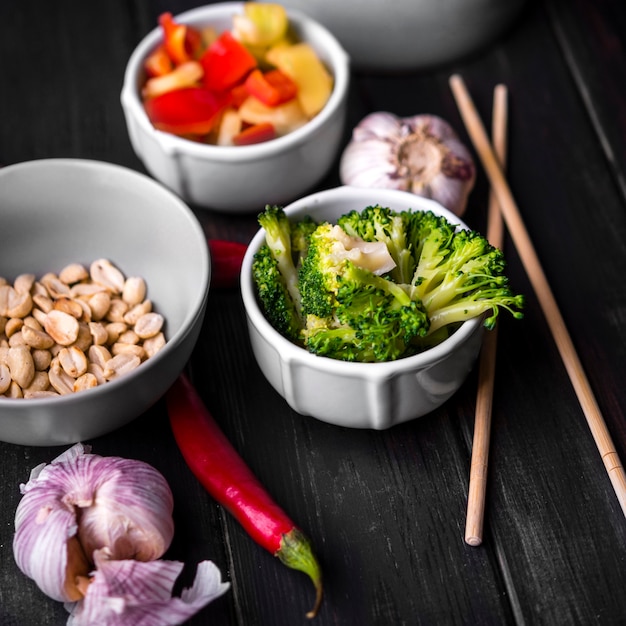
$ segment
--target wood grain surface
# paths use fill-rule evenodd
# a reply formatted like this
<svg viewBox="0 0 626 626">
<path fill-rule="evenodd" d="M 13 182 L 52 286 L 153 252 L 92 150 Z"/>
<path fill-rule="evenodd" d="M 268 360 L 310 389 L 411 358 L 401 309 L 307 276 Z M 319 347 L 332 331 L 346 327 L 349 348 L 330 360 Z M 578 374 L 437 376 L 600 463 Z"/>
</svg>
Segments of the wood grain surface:
<svg viewBox="0 0 626 626">
<path fill-rule="evenodd" d="M 211 292 L 204 326 L 190 364 L 193 380 L 224 431 L 274 497 L 311 537 L 325 573 L 325 599 L 315 623 L 319 626 L 460 625 L 613 625 L 626 623 L 626 522 L 519 256 L 506 232 L 504 246 L 512 285 L 527 296 L 525 320 L 500 319 L 483 542 L 478 548 L 466 545 L 464 535 L 477 377 L 474 371 L 457 394 L 433 414 L 383 432 L 343 429 L 295 414 L 262 377 L 251 352 L 239 290 Z M 619 0 L 531 0 L 512 28 L 495 44 L 451 65 L 409 74 L 353 74 L 345 143 L 353 126 L 368 112 L 383 110 L 402 115 L 433 113 L 446 118 L 470 144 L 448 83 L 451 74 L 462 74 L 486 125 L 490 125 L 493 87 L 504 82 L 509 92 L 508 180 L 620 456 L 626 460 L 626 192 L 626 6 Z M 119 100 L 125 63 L 134 47 L 166 9 L 175 14 L 201 4 L 190 0 L 96 0 L 84 1 L 4 0 L 0 5 L 0 164 L 50 157 L 102 159 L 144 171 L 129 142 Z M 167 557 L 187 563 L 180 585 L 188 586 L 198 561 L 211 558 L 232 584 L 231 590 L 188 622 L 193 625 L 288 626 L 305 623 L 314 593 L 306 576 L 288 569 L 253 543 L 232 518 L 205 494 L 183 461 L 170 432 L 163 401 L 130 425 L 90 442 L 95 453 L 140 458 L 163 472 L 174 492 L 176 537 Z M 63 606 L 45 597 L 14 563 L 11 545 L 19 488 L 35 465 L 52 460 L 61 450 L 0 444 L 0 625 L 5 626 L 57 626 L 67 622 Z M 248 242 L 257 229 L 255 215 L 233 217 L 215 212 L 196 211 L 207 235 Z M 486 228 L 489 183 L 481 167 L 465 218 L 474 229 Z M 340 184 L 336 163 L 319 189 Z"/>
</svg>

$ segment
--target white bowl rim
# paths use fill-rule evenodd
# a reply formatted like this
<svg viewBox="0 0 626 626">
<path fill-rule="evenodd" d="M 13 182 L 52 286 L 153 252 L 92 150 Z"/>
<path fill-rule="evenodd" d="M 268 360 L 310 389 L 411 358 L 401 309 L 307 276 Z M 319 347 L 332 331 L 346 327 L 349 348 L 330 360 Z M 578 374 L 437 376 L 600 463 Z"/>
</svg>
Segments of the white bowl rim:
<svg viewBox="0 0 626 626">
<path fill-rule="evenodd" d="M 336 112 L 340 106 L 348 90 L 350 74 L 350 60 L 348 54 L 332 33 L 324 26 L 299 10 L 287 8 L 289 19 L 305 26 L 323 40 L 323 44 L 334 63 L 333 70 L 334 84 L 329 100 L 321 111 L 303 126 L 281 137 L 261 143 L 244 146 L 219 146 L 190 141 L 172 134 L 157 130 L 149 120 L 138 93 L 137 84 L 143 61 L 151 50 L 155 48 L 162 37 L 161 27 L 157 26 L 144 37 L 133 51 L 126 67 L 121 94 L 122 105 L 131 113 L 143 129 L 156 139 L 166 151 L 172 154 L 184 153 L 201 158 L 240 162 L 259 159 L 300 145 L 309 140 L 311 134 L 315 134 Z M 206 22 L 210 23 L 211 19 L 232 12 L 240 12 L 245 3 L 237 2 L 223 2 L 194 8 L 173 17 L 186 24 Z"/>
<path fill-rule="evenodd" d="M 131 384 L 137 375 L 145 376 L 163 360 L 170 358 L 170 354 L 191 332 L 198 317 L 204 309 L 208 300 L 211 272 L 210 253 L 207 245 L 199 247 L 202 258 L 202 283 L 205 287 L 189 308 L 188 312 L 179 329 L 170 337 L 162 348 L 152 357 L 143 362 L 140 367 L 130 373 L 93 388 L 84 390 L 79 393 L 63 395 L 52 398 L 31 398 L 27 400 L 11 398 L 2 398 L 2 403 L 11 401 L 11 408 L 29 413 L 29 408 L 46 405 L 53 401 L 55 406 L 71 405 L 75 403 L 82 403 L 89 398 L 97 401 L 98 396 L 113 391 L 116 387 Z M 4 177 L 20 170 L 46 166 L 83 168 L 94 171 L 101 171 L 105 170 L 140 180 L 173 202 L 187 218 L 196 235 L 206 242 L 205 234 L 198 220 L 189 207 L 175 194 L 149 176 L 121 165 L 94 159 L 70 158 L 42 158 L 11 164 L 0 168 L 0 186 Z"/>
<path fill-rule="evenodd" d="M 249 245 L 243 260 L 241 272 L 241 289 L 244 306 L 251 322 L 264 338 L 270 338 L 271 342 L 284 361 L 296 362 L 332 373 L 357 376 L 362 375 L 375 380 L 382 380 L 393 377 L 403 372 L 423 369 L 431 366 L 446 357 L 471 336 L 482 323 L 482 317 L 474 318 L 465 322 L 448 338 L 436 346 L 418 354 L 392 361 L 369 363 L 344 361 L 314 354 L 290 341 L 273 328 L 263 313 L 257 301 L 252 276 L 252 264 L 254 255 L 264 241 L 264 231 L 261 227 L 254 236 Z M 352 197 L 356 192 L 366 196 L 371 196 L 373 202 L 377 193 L 381 194 L 381 205 L 385 198 L 396 198 L 399 202 L 403 202 L 415 210 L 431 210 L 444 216 L 452 223 L 462 228 L 469 228 L 461 219 L 435 201 L 408 192 L 388 189 L 375 189 L 342 186 L 320 191 L 296 200 L 285 207 L 285 213 L 289 216 L 303 216 L 307 214 L 306 207 L 318 203 L 323 203 L 344 197 Z"/>
</svg>

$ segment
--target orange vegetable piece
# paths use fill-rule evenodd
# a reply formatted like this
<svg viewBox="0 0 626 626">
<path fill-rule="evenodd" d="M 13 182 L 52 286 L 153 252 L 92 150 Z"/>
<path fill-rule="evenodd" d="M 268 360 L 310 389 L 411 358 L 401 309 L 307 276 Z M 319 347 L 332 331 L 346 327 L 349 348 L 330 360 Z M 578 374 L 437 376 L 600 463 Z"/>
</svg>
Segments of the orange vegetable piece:
<svg viewBox="0 0 626 626">
<path fill-rule="evenodd" d="M 248 76 L 245 83 L 246 88 L 249 94 L 255 97 L 268 106 L 276 106 L 292 99 L 296 97 L 298 89 L 296 84 L 291 78 L 281 71 L 277 69 L 268 71 L 264 73 L 258 69 L 254 69 Z"/>
<path fill-rule="evenodd" d="M 233 137 L 233 143 L 238 146 L 249 145 L 264 142 L 272 139 L 276 137 L 276 132 L 274 126 L 268 122 L 262 123 L 247 127 L 238 134 Z"/>
<path fill-rule="evenodd" d="M 155 49 L 146 59 L 144 62 L 144 68 L 147 74 L 150 78 L 166 75 L 174 68 L 173 63 L 167 52 L 164 43 Z"/>
<path fill-rule="evenodd" d="M 178 23 L 174 19 L 171 13 L 166 12 L 159 15 L 159 22 L 164 34 L 164 46 L 173 63 L 177 65 L 192 60 L 197 59 L 201 53 L 203 48 L 203 42 L 201 33 L 193 27 Z"/>
</svg>

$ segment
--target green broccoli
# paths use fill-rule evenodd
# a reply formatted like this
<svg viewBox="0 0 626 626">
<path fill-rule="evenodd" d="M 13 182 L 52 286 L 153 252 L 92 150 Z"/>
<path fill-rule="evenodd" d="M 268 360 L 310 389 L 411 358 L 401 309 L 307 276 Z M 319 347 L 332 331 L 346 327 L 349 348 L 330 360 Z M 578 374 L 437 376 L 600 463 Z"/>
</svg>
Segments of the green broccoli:
<svg viewBox="0 0 626 626">
<path fill-rule="evenodd" d="M 522 318 L 523 296 L 512 293 L 505 273 L 505 260 L 502 252 L 489 244 L 486 238 L 473 230 L 455 230 L 451 232 L 448 224 L 439 219 L 440 225 L 431 225 L 423 241 L 411 285 L 411 297 L 422 301 L 430 320 L 429 334 L 441 328 L 489 313 L 483 324 L 489 329 L 494 327 L 500 306 L 509 310 L 515 318 Z"/>
<path fill-rule="evenodd" d="M 258 216 L 259 223 L 265 231 L 266 244 L 276 262 L 286 288 L 298 311 L 300 307 L 300 297 L 298 287 L 298 274 L 292 254 L 291 225 L 282 207 L 266 205 L 265 211 Z"/>
<path fill-rule="evenodd" d="M 264 212 L 258 216 L 259 223 L 265 230 L 266 241 L 254 256 L 252 270 L 259 300 L 268 320 L 276 330 L 294 342 L 301 342 L 301 331 L 304 324 L 300 312 L 300 294 L 298 286 L 298 267 L 308 248 L 308 239 L 316 224 L 310 218 L 290 223 L 281 207 L 267 205 Z"/>
<path fill-rule="evenodd" d="M 260 304 L 270 324 L 279 332 L 286 337 L 295 342 L 301 343 L 300 335 L 303 325 L 303 321 L 295 304 L 289 292 L 285 281 L 280 271 L 278 263 L 268 245 L 263 245 L 255 255 L 252 264 L 252 271 Z"/>
<path fill-rule="evenodd" d="M 342 215 L 335 225 L 325 222 L 318 224 L 308 217 L 290 224 L 281 208 L 268 206 L 258 220 L 266 231 L 266 243 L 255 256 L 253 271 L 260 302 L 270 322 L 282 333 L 314 353 L 344 360 L 369 362 L 395 360 L 429 348 L 442 341 L 465 320 L 484 315 L 486 328 L 493 328 L 500 308 L 508 309 L 515 318 L 522 318 L 523 296 L 514 294 L 509 287 L 503 254 L 476 231 L 459 229 L 445 218 L 431 212 L 395 211 L 376 205 Z"/>
<path fill-rule="evenodd" d="M 311 235 L 308 252 L 299 271 L 299 286 L 301 294 L 302 313 L 305 319 L 303 334 L 305 345 L 311 352 L 345 360 L 372 361 L 394 360 L 405 354 L 413 337 L 425 334 L 428 328 L 428 318 L 421 304 L 411 299 L 404 287 L 383 276 L 378 275 L 368 267 L 357 265 L 358 260 L 368 266 L 383 263 L 382 267 L 389 267 L 389 253 L 384 245 L 385 255 L 369 246 L 365 254 L 361 254 L 359 247 L 360 240 L 350 239 L 340 227 L 323 222 Z M 373 260 L 366 254 L 374 254 Z"/>
<path fill-rule="evenodd" d="M 410 230 L 407 226 L 412 217 L 409 212 L 397 213 L 388 208 L 378 205 L 366 207 L 362 212 L 353 210 L 339 218 L 337 222 L 347 234 L 371 242 L 378 241 L 386 243 L 388 250 L 396 264 L 390 275 L 393 280 L 398 283 L 409 283 L 412 277 L 415 264 L 413 255 L 407 240 L 407 234 Z"/>
</svg>

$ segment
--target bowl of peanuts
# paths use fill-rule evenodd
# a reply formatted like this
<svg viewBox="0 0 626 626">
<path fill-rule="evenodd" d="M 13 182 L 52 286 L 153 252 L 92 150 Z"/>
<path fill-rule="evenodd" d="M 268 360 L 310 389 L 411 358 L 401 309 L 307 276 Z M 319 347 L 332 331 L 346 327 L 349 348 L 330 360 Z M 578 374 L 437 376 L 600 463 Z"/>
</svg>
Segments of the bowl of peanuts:
<svg viewBox="0 0 626 626">
<path fill-rule="evenodd" d="M 205 313 L 210 281 L 209 251 L 204 233 L 192 210 L 174 194 L 145 175 L 117 165 L 95 161 L 75 159 L 43 159 L 6 166 L 0 170 L 0 204 L 3 216 L 0 232 L 0 441 L 33 446 L 63 445 L 100 436 L 129 423 L 158 401 L 183 369 L 195 345 Z"/>
</svg>

